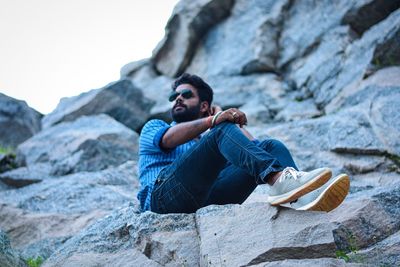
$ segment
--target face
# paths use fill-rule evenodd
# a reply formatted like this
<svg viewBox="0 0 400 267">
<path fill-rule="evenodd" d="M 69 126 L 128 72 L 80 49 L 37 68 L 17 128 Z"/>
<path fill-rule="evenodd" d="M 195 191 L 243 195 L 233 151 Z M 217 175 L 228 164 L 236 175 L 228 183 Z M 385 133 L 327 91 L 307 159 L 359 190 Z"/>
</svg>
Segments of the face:
<svg viewBox="0 0 400 267">
<path fill-rule="evenodd" d="M 188 84 L 181 84 L 176 88 L 175 92 L 179 93 L 173 101 L 174 104 L 172 108 L 171 113 L 173 120 L 179 123 L 193 120 L 198 119 L 204 116 L 208 109 L 208 103 L 205 101 L 200 101 L 197 91 L 192 85 Z"/>
</svg>

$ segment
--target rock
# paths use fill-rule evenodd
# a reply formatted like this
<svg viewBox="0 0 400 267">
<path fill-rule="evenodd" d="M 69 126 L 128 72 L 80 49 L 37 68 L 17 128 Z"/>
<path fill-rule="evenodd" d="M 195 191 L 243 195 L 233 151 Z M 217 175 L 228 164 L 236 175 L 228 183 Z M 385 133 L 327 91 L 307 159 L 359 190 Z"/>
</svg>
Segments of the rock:
<svg viewBox="0 0 400 267">
<path fill-rule="evenodd" d="M 0 93 L 0 146 L 4 148 L 14 148 L 21 143 L 35 134 L 40 131 L 41 127 L 40 122 L 42 115 L 38 112 L 28 106 L 25 101 L 21 101 L 10 97 Z"/>
<path fill-rule="evenodd" d="M 137 85 L 142 91 L 145 97 L 149 99 L 155 103 L 152 107 L 150 111 L 150 118 L 154 118 L 161 119 L 167 121 L 172 121 L 170 114 L 171 103 L 167 101 L 171 90 L 171 86 L 173 79 L 162 75 L 158 75 L 150 63 L 148 63 L 137 69 L 135 72 L 131 73 L 129 77 L 133 83 Z"/>
<path fill-rule="evenodd" d="M 26 186 L 34 183 L 41 182 L 42 180 L 54 178 L 54 176 L 50 175 L 52 168 L 50 164 L 46 163 L 37 163 L 26 167 L 22 167 L 2 173 L 0 175 L 0 181 L 9 186 L 14 188 L 18 188 Z"/>
<path fill-rule="evenodd" d="M 253 127 L 249 129 L 257 139 L 275 138 L 282 141 L 290 150 L 299 168 L 303 170 L 308 170 L 318 168 L 322 166 L 329 166 L 336 172 L 348 172 L 348 163 L 353 161 L 352 170 L 365 170 L 364 166 L 369 164 L 368 159 L 358 160 L 361 155 L 366 155 L 369 159 L 371 155 L 382 155 L 387 153 L 388 149 L 383 142 L 379 140 L 372 127 L 368 117 L 357 110 L 348 110 L 340 113 L 315 119 L 305 120 L 288 123 L 272 127 L 264 126 Z M 383 162 L 378 160 L 376 164 Z"/>
<path fill-rule="evenodd" d="M 38 163 L 46 163 L 51 164 L 51 175 L 63 175 L 83 171 L 95 171 L 104 169 L 111 166 L 117 166 L 129 160 L 137 159 L 138 138 L 137 134 L 123 125 L 106 115 L 102 114 L 96 116 L 82 117 L 75 121 L 61 123 L 53 127 L 44 130 L 19 146 L 17 150 L 17 158 L 19 162 L 24 163 L 28 166 Z"/>
<path fill-rule="evenodd" d="M 332 232 L 336 227 L 327 220 L 327 215 L 322 213 L 302 212 L 291 210 L 285 210 L 280 212 L 275 208 L 263 202 L 249 205 L 210 206 L 199 210 L 196 214 L 196 218 L 200 239 L 201 266 L 248 266 L 266 262 L 293 259 L 334 257 L 336 248 Z M 294 215 L 296 219 L 296 224 L 292 220 Z"/>
<path fill-rule="evenodd" d="M 1 230 L 0 231 L 0 266 L 5 267 L 23 267 L 27 266 L 25 262 L 22 259 L 12 248 L 9 240 L 6 234 Z"/>
<path fill-rule="evenodd" d="M 396 156 L 400 156 L 400 140 L 399 136 L 400 130 L 400 107 L 399 103 L 400 95 L 400 84 L 399 86 L 386 89 L 375 95 L 374 99 L 370 107 L 369 114 L 373 122 L 373 126 L 377 135 L 379 139 L 383 141 L 387 148 L 387 152 Z"/>
<path fill-rule="evenodd" d="M 327 113 L 332 113 L 337 112 L 342 109 L 351 107 L 363 104 L 362 108 L 366 108 L 370 106 L 376 96 L 382 93 L 381 91 L 387 90 L 391 90 L 392 87 L 400 87 L 400 67 L 388 67 L 378 70 L 377 72 L 373 73 L 365 79 L 357 83 L 354 83 L 347 87 L 343 90 L 324 108 Z"/>
<path fill-rule="evenodd" d="M 100 89 L 93 90 L 70 98 L 63 98 L 53 112 L 45 116 L 42 121 L 43 128 L 47 129 L 52 126 L 61 122 L 73 121 L 82 116 L 94 115 L 103 113 L 107 114 L 133 130 L 138 131 L 144 124 L 149 117 L 149 112 L 153 103 L 142 95 L 142 91 L 137 88 L 128 80 L 121 80 L 110 84 Z"/>
<path fill-rule="evenodd" d="M 265 263 L 254 265 L 254 267 L 305 267 L 314 266 L 335 267 L 354 267 L 358 266 L 363 267 L 369 266 L 372 267 L 372 265 L 366 264 L 351 263 L 347 263 L 343 260 L 328 258 L 322 258 L 318 259 L 312 259 L 292 260 L 288 260 L 280 261 Z"/>
<path fill-rule="evenodd" d="M 355 8 L 350 9 L 343 18 L 343 23 L 349 24 L 354 31 L 361 35 L 368 29 L 372 26 L 376 24 L 384 19 L 391 13 L 400 7 L 400 3 L 397 1 L 371 0 L 367 1 L 362 1 L 363 3 Z"/>
<path fill-rule="evenodd" d="M 193 214 L 177 214 L 159 215 L 149 212 L 143 213 L 139 213 L 136 207 L 128 206 L 115 211 L 110 215 L 100 220 L 87 228 L 74 237 L 70 239 L 56 252 L 47 260 L 44 266 L 71 266 L 71 262 L 92 266 L 101 259 L 105 259 L 107 255 L 115 255 L 105 261 L 110 263 L 113 259 L 117 260 L 118 266 L 123 266 L 132 265 L 131 259 L 135 255 L 134 266 L 176 266 L 180 265 L 189 266 L 199 266 L 199 242 L 196 231 Z"/>
<path fill-rule="evenodd" d="M 139 187 L 135 162 L 128 162 L 118 167 L 114 167 L 98 172 L 83 172 L 62 177 L 55 179 L 50 179 L 15 190 L 11 190 L 3 191 L 0 197 L 0 202 L 8 204 L 12 204 L 24 210 L 32 212 L 67 214 L 86 213 L 95 210 L 99 210 L 109 211 L 129 201 L 133 200 L 138 203 L 135 197 Z"/>
<path fill-rule="evenodd" d="M 129 77 L 138 70 L 147 65 L 150 63 L 150 59 L 142 59 L 142 60 L 131 62 L 123 66 L 120 71 L 120 77 L 121 79 L 125 79 L 128 77 Z"/>
<path fill-rule="evenodd" d="M 17 163 L 15 159 L 15 154 L 11 153 L 7 154 L 1 154 L 0 152 L 0 173 L 1 173 L 17 168 Z"/>
<path fill-rule="evenodd" d="M 13 244 L 13 247 L 19 250 L 24 258 L 35 258 L 40 257 L 44 259 L 48 258 L 51 254 L 67 240 L 91 223 L 104 216 L 106 212 L 99 210 L 89 212 L 86 214 L 72 214 L 68 215 L 49 213 L 32 213 L 4 204 L 0 204 L 0 228 L 7 232 Z"/>
<path fill-rule="evenodd" d="M 268 109 L 276 111 L 282 108 L 281 101 L 280 99 L 285 95 L 285 86 L 277 75 L 273 74 L 251 74 L 253 75 L 239 76 L 214 76 L 210 77 L 206 80 L 214 90 L 214 95 L 215 103 L 225 108 L 232 107 L 239 107 L 244 105 L 251 100 L 258 100 L 261 102 L 265 102 L 264 105 L 268 105 Z M 225 97 L 228 91 L 230 97 Z"/>
<path fill-rule="evenodd" d="M 351 43 L 351 35 L 348 26 L 342 26 L 340 27 L 336 27 L 324 34 L 321 38 L 321 42 L 308 54 L 302 57 L 295 59 L 291 65 L 290 63 L 290 69 L 288 78 L 294 81 L 296 85 L 296 87 L 303 90 L 306 98 L 307 96 L 307 84 L 311 84 L 310 80 L 315 82 L 321 79 L 325 79 L 329 74 L 334 73 L 335 68 L 337 68 L 339 62 L 343 60 L 345 48 Z"/>
<path fill-rule="evenodd" d="M 180 75 L 192 59 L 195 49 L 199 41 L 209 29 L 228 16 L 234 1 L 230 0 L 200 0 L 198 1 L 180 1 L 175 8 L 171 17 L 169 20 L 165 29 L 165 37 L 154 50 L 152 58 L 156 68 L 159 72 L 167 76 L 172 77 Z"/>
<path fill-rule="evenodd" d="M 303 57 L 312 51 L 321 41 L 325 33 L 334 28 L 340 26 L 345 15 L 351 10 L 358 10 L 365 2 L 371 2 L 371 0 L 363 0 L 361 1 L 339 1 L 334 3 L 329 1 L 319 1 L 315 2 L 305 1 L 295 1 L 288 10 L 283 23 L 283 29 L 279 41 L 280 55 L 277 63 L 279 68 L 283 68 L 295 59 Z"/>
<path fill-rule="evenodd" d="M 217 25 L 208 32 L 201 42 L 190 65 L 185 71 L 198 74 L 205 77 L 222 75 L 227 76 L 237 75 L 271 71 L 276 71 L 276 61 L 279 54 L 278 40 L 279 40 L 284 11 L 289 4 L 289 1 L 274 1 L 270 0 L 266 1 L 255 0 L 249 1 L 240 0 L 235 2 L 231 15 L 224 21 Z"/>
<path fill-rule="evenodd" d="M 278 112 L 274 118 L 275 121 L 286 121 L 284 122 L 293 121 L 297 121 L 303 119 L 308 119 L 315 118 L 319 117 L 323 115 L 321 111 L 317 109 L 317 108 L 311 98 L 306 100 L 302 101 L 293 100 L 286 104 L 280 112 Z"/>
<path fill-rule="evenodd" d="M 397 41 L 400 30 L 400 9 L 391 14 L 388 18 L 377 24 L 364 33 L 361 39 L 357 40 L 347 47 L 344 56 L 345 61 L 338 60 L 335 62 L 330 62 L 331 66 L 327 65 L 316 69 L 316 73 L 322 73 L 314 79 L 310 79 L 307 85 L 308 90 L 313 94 L 316 104 L 321 107 L 324 107 L 346 88 L 354 84 L 358 84 L 368 72 L 371 64 L 376 56 L 388 52 L 383 48 L 390 46 L 391 50 L 390 54 L 396 54 L 400 51 L 400 47 Z M 381 67 L 387 66 L 384 63 Z"/>
<path fill-rule="evenodd" d="M 398 232 L 369 248 L 349 254 L 350 262 L 363 263 L 368 263 L 374 266 L 394 266 L 400 262 L 400 232 Z"/>
</svg>

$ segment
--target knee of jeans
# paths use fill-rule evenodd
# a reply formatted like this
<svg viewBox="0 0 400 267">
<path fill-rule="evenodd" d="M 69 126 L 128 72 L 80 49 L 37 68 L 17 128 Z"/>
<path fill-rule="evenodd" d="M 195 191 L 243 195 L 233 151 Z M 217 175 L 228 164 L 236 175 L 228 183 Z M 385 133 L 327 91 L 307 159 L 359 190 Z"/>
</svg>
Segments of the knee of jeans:
<svg viewBox="0 0 400 267">
<path fill-rule="evenodd" d="M 260 145 L 263 149 L 267 149 L 269 150 L 274 148 L 278 148 L 287 149 L 287 147 L 280 141 L 276 139 L 268 139 L 261 142 Z"/>
</svg>

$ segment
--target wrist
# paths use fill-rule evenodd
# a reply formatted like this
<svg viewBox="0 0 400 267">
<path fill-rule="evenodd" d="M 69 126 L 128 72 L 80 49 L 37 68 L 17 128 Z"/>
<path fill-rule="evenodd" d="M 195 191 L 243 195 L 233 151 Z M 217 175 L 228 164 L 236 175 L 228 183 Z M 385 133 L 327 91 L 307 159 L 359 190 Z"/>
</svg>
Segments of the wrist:
<svg viewBox="0 0 400 267">
<path fill-rule="evenodd" d="M 208 116 L 206 119 L 207 128 L 212 128 L 212 121 L 214 116 Z"/>
<path fill-rule="evenodd" d="M 220 111 L 216 113 L 213 117 L 211 123 L 211 128 L 212 128 L 217 124 L 217 120 L 219 116 L 224 112 L 222 111 Z"/>
</svg>

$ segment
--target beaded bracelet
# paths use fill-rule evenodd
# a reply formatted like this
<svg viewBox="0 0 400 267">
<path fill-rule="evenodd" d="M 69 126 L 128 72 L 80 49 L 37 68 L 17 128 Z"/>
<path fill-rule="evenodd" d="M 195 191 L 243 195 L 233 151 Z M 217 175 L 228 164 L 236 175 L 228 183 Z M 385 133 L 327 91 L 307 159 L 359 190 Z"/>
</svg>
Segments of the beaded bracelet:
<svg viewBox="0 0 400 267">
<path fill-rule="evenodd" d="M 213 128 L 215 125 L 218 118 L 223 112 L 224 111 L 220 111 L 218 112 L 213 116 L 211 124 L 211 128 Z"/>
</svg>

